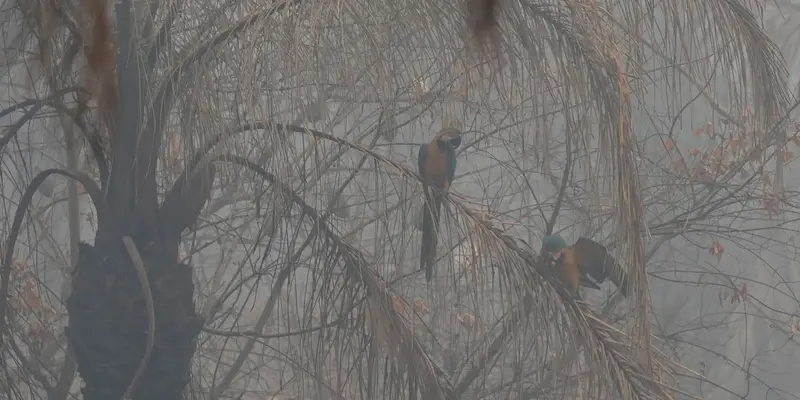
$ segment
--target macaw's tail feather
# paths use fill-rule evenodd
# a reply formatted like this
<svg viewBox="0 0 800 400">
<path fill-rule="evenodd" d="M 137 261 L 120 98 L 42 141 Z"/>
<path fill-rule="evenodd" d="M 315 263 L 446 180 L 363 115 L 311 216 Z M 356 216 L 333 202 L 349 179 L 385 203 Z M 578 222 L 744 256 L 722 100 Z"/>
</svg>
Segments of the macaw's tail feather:
<svg viewBox="0 0 800 400">
<path fill-rule="evenodd" d="M 601 283 L 608 277 L 626 297 L 629 295 L 629 279 L 624 269 L 619 265 L 614 257 L 608 253 L 605 247 L 599 243 L 587 238 L 581 237 L 573 247 L 578 255 L 580 264 L 588 268 L 587 272 L 596 282 Z"/>
<path fill-rule="evenodd" d="M 430 209 L 426 204 L 423 209 L 422 238 L 420 256 L 420 261 L 421 269 L 425 269 L 426 273 L 426 280 L 430 283 L 432 276 L 432 262 L 435 257 L 436 238 L 434 234 L 434 224 Z"/>
<path fill-rule="evenodd" d="M 433 195 L 431 208 L 427 200 L 423 208 L 422 240 L 420 258 L 421 269 L 425 269 L 426 273 L 426 281 L 431 282 L 433 275 L 433 267 L 436 257 L 437 235 L 437 228 L 440 217 L 441 206 L 442 202 L 440 196 Z M 428 197 L 429 190 L 426 190 L 426 197 Z"/>
<path fill-rule="evenodd" d="M 601 290 L 601 287 L 599 286 L 593 281 L 589 279 L 584 275 L 581 275 L 580 278 L 579 285 L 585 287 L 596 290 Z"/>
<path fill-rule="evenodd" d="M 609 278 L 622 293 L 627 298 L 629 294 L 629 278 L 627 274 L 620 264 L 617 263 L 615 258 L 606 252 L 601 273 L 603 278 Z M 602 282 L 602 280 L 598 280 L 598 282 Z"/>
<path fill-rule="evenodd" d="M 610 269 L 607 274 L 614 284 L 615 284 L 625 297 L 628 297 L 630 293 L 629 288 L 629 278 L 626 272 L 622 268 L 618 263 L 614 263 L 609 265 Z"/>
</svg>

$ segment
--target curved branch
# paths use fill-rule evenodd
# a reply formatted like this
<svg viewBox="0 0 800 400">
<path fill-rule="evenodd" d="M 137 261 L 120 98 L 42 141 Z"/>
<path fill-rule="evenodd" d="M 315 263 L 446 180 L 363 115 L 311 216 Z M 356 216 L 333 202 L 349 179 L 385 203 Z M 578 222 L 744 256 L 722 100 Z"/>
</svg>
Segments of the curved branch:
<svg viewBox="0 0 800 400">
<path fill-rule="evenodd" d="M 14 124 L 10 126 L 3 137 L 0 137 L 0 151 L 2 151 L 5 147 L 24 125 L 29 122 L 38 111 L 43 107 L 44 103 L 42 102 L 38 102 L 30 109 Z"/>
<path fill-rule="evenodd" d="M 300 250 L 295 253 L 277 275 L 271 288 L 266 304 L 254 326 L 254 331 L 259 331 L 263 330 L 274 310 L 285 283 L 290 277 L 296 266 L 296 261 L 303 249 L 317 237 L 318 230 L 314 229 L 306 238 Z M 236 359 L 231 364 L 226 375 L 221 380 L 219 383 L 212 386 L 210 398 L 215 400 L 220 398 L 223 393 L 230 385 L 233 381 L 250 354 L 256 342 L 256 337 L 250 337 L 243 347 Z"/>
<path fill-rule="evenodd" d="M 38 368 L 31 359 L 30 360 L 12 337 L 9 341 L 9 345 L 18 358 L 21 366 L 30 373 L 33 378 L 39 383 L 50 398 L 55 398 L 56 389 L 49 381 L 41 369 Z"/>
<path fill-rule="evenodd" d="M 424 184 L 426 181 L 410 169 L 362 146 L 353 144 L 346 140 L 323 132 L 294 125 L 263 121 L 243 124 L 226 132 L 223 132 L 209 140 L 203 147 L 192 156 L 183 172 L 176 182 L 181 182 L 186 180 L 185 175 L 195 170 L 202 160 L 216 145 L 229 138 L 241 133 L 249 131 L 258 130 L 287 131 L 293 133 L 309 134 L 315 137 L 327 140 L 360 152 L 368 155 L 374 159 L 391 166 L 400 172 L 404 176 L 415 179 Z M 174 196 L 173 192 L 181 190 L 180 186 L 173 185 L 166 196 Z"/>
<path fill-rule="evenodd" d="M 152 72 L 154 68 L 161 51 L 167 42 L 167 37 L 175 19 L 187 1 L 181 0 L 170 4 L 165 20 L 154 37 L 148 50 L 147 61 L 147 66 L 148 72 Z"/>
<path fill-rule="evenodd" d="M 517 290 L 525 295 L 517 318 L 512 318 L 504 324 L 504 334 L 494 342 L 494 354 L 502 351 L 502 343 L 507 341 L 535 307 L 532 301 L 537 292 L 531 282 L 545 283 L 555 291 L 556 296 L 565 307 L 574 326 L 576 338 L 590 342 L 589 346 L 597 349 L 609 365 L 610 379 L 623 398 L 646 398 L 653 393 L 664 398 L 670 398 L 664 392 L 664 387 L 645 376 L 650 365 L 642 365 L 636 361 L 629 347 L 623 344 L 631 339 L 603 322 L 585 302 L 575 301 L 552 272 L 542 264 L 539 256 L 520 247 L 515 239 L 509 236 L 490 222 L 455 199 L 450 199 L 454 205 L 477 223 L 485 232 L 519 259 L 519 267 L 507 267 L 503 272 L 509 282 L 513 282 Z M 213 161 L 226 161 L 249 168 L 274 184 L 276 188 L 284 192 L 314 220 L 321 233 L 332 240 L 339 249 L 352 276 L 365 286 L 368 294 L 375 296 L 384 312 L 382 316 L 395 330 L 407 328 L 399 315 L 392 311 L 390 294 L 380 278 L 374 275 L 359 252 L 346 243 L 327 226 L 314 208 L 310 207 L 290 189 L 261 167 L 243 158 L 230 155 L 214 157 Z M 433 389 L 446 399 L 454 399 L 469 387 L 471 383 L 489 363 L 482 363 L 454 388 L 443 376 L 443 372 L 432 362 L 413 334 L 406 335 L 399 333 L 402 338 L 414 338 L 398 343 L 420 373 L 428 389 Z M 301 129 L 317 137 L 328 139 L 371 155 L 371 151 L 323 133 Z M 403 167 L 375 154 L 375 158 L 394 166 L 404 174 L 416 176 Z M 655 349 L 649 349 L 654 354 L 661 354 Z M 491 358 L 493 354 L 486 354 L 485 360 Z"/>
<path fill-rule="evenodd" d="M 34 194 L 42 183 L 51 175 L 55 174 L 76 180 L 82 184 L 92 200 L 98 213 L 98 220 L 104 219 L 105 211 L 102 194 L 96 183 L 86 174 L 79 172 L 60 169 L 48 169 L 38 173 L 24 193 L 17 207 L 13 223 L 3 250 L 3 254 L 0 290 L 0 348 L 2 347 L 4 334 L 8 333 L 6 317 L 11 268 L 15 244 L 26 212 L 32 200 Z"/>
<path fill-rule="evenodd" d="M 43 106 L 47 105 L 52 107 L 67 114 L 79 128 L 89 144 L 98 166 L 98 170 L 102 186 L 107 181 L 109 172 L 108 164 L 105 158 L 105 154 L 99 140 L 96 135 L 91 135 L 85 123 L 76 115 L 64 105 L 50 98 L 44 99 L 31 99 L 19 102 L 11 106 L 0 111 L 0 118 L 20 109 L 30 106 L 34 106 L 30 110 L 23 115 L 15 124 L 9 127 L 5 135 L 0 138 L 0 152 L 8 144 L 18 132 Z M 85 89 L 79 88 L 66 88 L 55 91 L 52 97 L 61 96 L 70 93 L 83 91 Z"/>
<path fill-rule="evenodd" d="M 8 115 L 17 110 L 40 103 L 45 103 L 47 99 L 29 99 L 27 100 L 21 101 L 0 111 L 0 118 Z M 53 94 L 53 96 L 60 96 L 71 93 L 84 91 L 84 89 L 80 87 L 70 87 L 57 90 Z"/>
<path fill-rule="evenodd" d="M 104 150 L 98 135 L 90 133 L 89 127 L 84 122 L 80 116 L 60 102 L 44 103 L 66 114 L 79 129 L 89 145 L 92 151 L 95 161 L 97 164 L 101 187 L 105 187 L 107 183 L 109 174 L 109 169 Z"/>
<path fill-rule="evenodd" d="M 282 11 L 290 6 L 300 4 L 302 0 L 286 0 L 259 12 L 255 13 L 215 36 L 204 43 L 180 62 L 167 76 L 160 87 L 153 94 L 149 113 L 146 124 L 138 138 L 127 138 L 123 140 L 119 140 L 114 149 L 115 155 L 129 147 L 136 149 L 135 153 L 123 156 L 119 162 L 125 169 L 132 168 L 134 158 L 137 165 L 144 165 L 145 172 L 136 174 L 133 184 L 144 200 L 136 208 L 145 208 L 136 212 L 145 216 L 151 206 L 157 209 L 157 205 L 149 202 L 157 202 L 156 173 L 157 161 L 154 157 L 154 149 L 159 147 L 162 139 L 162 133 L 176 94 L 191 74 L 192 66 L 198 62 L 214 48 L 240 33 L 260 19 L 266 18 Z M 118 194 L 114 189 L 111 194 L 115 199 L 119 196 L 124 198 L 125 192 Z M 119 174 L 126 174 L 121 168 Z M 193 163 L 190 167 L 194 167 L 197 163 Z M 191 172 L 193 168 L 186 169 Z"/>
<path fill-rule="evenodd" d="M 122 239 L 140 281 L 141 289 L 143 293 L 144 297 L 148 323 L 148 338 L 146 343 L 145 352 L 135 373 L 121 399 L 126 399 L 131 394 L 142 375 L 151 357 L 154 342 L 155 328 L 154 302 L 146 271 L 142 260 L 134 242 L 130 237 L 124 236 Z"/>
<path fill-rule="evenodd" d="M 227 131 L 223 132 L 212 138 L 199 150 L 190 158 L 184 170 L 166 194 L 164 199 L 175 197 L 183 188 L 179 183 L 186 182 L 188 174 L 196 170 L 206 155 L 218 144 L 225 140 L 241 133 L 258 130 L 287 131 L 293 133 L 307 133 L 319 138 L 329 140 L 369 155 L 373 158 L 377 160 L 386 162 L 400 169 L 407 176 L 412 177 L 416 177 L 419 181 L 425 183 L 417 175 L 401 166 L 372 151 L 361 146 L 355 145 L 345 140 L 326 133 L 294 125 L 285 124 L 265 121 L 266 122 L 256 122 L 243 124 Z"/>
<path fill-rule="evenodd" d="M 100 179 L 100 185 L 103 189 L 107 186 L 109 177 L 109 168 L 108 161 L 106 158 L 105 151 L 101 142 L 99 135 L 91 133 L 90 132 L 88 127 L 81 118 L 63 105 L 59 104 L 56 108 L 63 108 L 63 112 L 70 116 L 75 124 L 85 137 L 91 149 L 98 168 L 98 172 Z"/>
<path fill-rule="evenodd" d="M 396 313 L 391 305 L 391 295 L 380 277 L 376 276 L 367 266 L 366 258 L 356 249 L 343 241 L 328 225 L 314 208 L 310 206 L 292 190 L 273 175 L 258 165 L 244 158 L 231 155 L 223 155 L 213 158 L 213 162 L 224 161 L 243 166 L 252 170 L 288 196 L 313 220 L 317 230 L 331 240 L 340 252 L 350 273 L 351 278 L 365 286 L 368 295 L 373 295 L 381 308 L 387 312 L 381 317 L 387 319 L 393 328 L 399 330 L 398 334 L 402 339 L 395 343 L 403 349 L 408 358 L 413 364 L 412 369 L 417 371 L 416 377 L 420 379 L 426 391 L 422 394 L 430 393 L 434 394 L 435 398 L 443 398 L 449 400 L 457 399 L 451 385 L 444 376 L 444 372 L 432 361 L 416 336 L 410 330 L 403 320 L 401 316 Z"/>
</svg>

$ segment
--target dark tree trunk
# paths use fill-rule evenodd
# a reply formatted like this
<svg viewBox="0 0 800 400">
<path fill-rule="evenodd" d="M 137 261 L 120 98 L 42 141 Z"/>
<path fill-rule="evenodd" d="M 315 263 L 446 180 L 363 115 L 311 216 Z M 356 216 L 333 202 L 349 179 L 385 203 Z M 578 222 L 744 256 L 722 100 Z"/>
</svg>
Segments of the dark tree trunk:
<svg viewBox="0 0 800 400">
<path fill-rule="evenodd" d="M 66 330 L 68 340 L 76 355 L 79 372 L 86 384 L 82 391 L 85 400 L 119 400 L 127 388 L 143 357 L 148 337 L 148 322 L 144 295 L 134 266 L 121 240 L 116 240 L 117 244 L 107 244 L 94 247 L 81 242 L 78 262 L 73 279 L 73 291 L 66 304 L 71 319 Z M 196 340 L 203 323 L 196 313 L 193 298 L 192 270 L 188 265 L 178 264 L 164 256 L 162 252 L 155 253 L 147 248 L 139 247 L 151 287 L 155 314 L 155 334 L 152 355 L 145 371 L 132 393 L 133 398 L 139 400 L 181 400 L 189 379 L 190 363 L 196 347 Z"/>
</svg>

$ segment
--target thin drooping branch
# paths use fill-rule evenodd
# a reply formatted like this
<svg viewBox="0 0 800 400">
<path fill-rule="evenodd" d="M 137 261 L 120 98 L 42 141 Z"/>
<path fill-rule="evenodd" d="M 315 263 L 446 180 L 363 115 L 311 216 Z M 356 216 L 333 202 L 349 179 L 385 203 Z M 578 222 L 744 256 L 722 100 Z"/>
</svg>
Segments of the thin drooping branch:
<svg viewBox="0 0 800 400">
<path fill-rule="evenodd" d="M 610 377 L 623 398 L 646 398 L 651 394 L 661 391 L 660 398 L 669 398 L 661 389 L 659 385 L 652 386 L 644 390 L 640 378 L 646 376 L 645 371 L 636 372 L 644 367 L 634 362 L 631 354 L 622 354 L 628 351 L 613 343 L 623 340 L 619 331 L 609 331 L 610 327 L 595 316 L 587 304 L 575 301 L 549 269 L 541 268 L 525 268 L 506 271 L 509 282 L 514 282 L 516 287 L 524 293 L 534 293 L 527 289 L 531 282 L 541 281 L 542 277 L 554 289 L 579 332 L 579 336 L 594 343 L 593 347 L 605 349 L 599 354 L 605 354 L 607 362 L 611 362 Z M 455 199 L 447 199 L 505 247 L 517 256 L 524 265 L 533 266 L 539 265 L 537 256 L 520 247 L 516 241 Z M 271 177 L 271 175 L 258 166 L 242 158 L 231 156 L 222 156 L 215 159 L 230 161 L 250 168 L 262 176 Z M 317 137 L 329 139 L 366 153 L 372 153 L 367 150 L 321 132 L 302 130 Z M 411 171 L 376 154 L 371 155 L 380 161 L 391 165 L 405 175 L 416 177 Z M 520 320 L 512 320 L 504 330 L 507 336 L 516 329 Z M 303 208 L 305 212 L 317 220 L 316 210 Z M 465 380 L 457 387 L 463 391 L 471 384 Z M 458 394 L 455 388 L 450 392 L 442 392 L 449 398 Z M 323 229 L 323 233 L 332 235 L 335 241 L 340 241 L 337 235 Z M 427 356 L 422 349 L 419 356 L 426 360 Z M 345 248 L 350 248 L 346 243 L 340 243 Z M 480 370 L 471 375 L 473 380 Z M 289 188 L 280 188 L 280 184 L 275 184 L 283 191 Z M 539 275 L 539 279 L 535 278 L 531 274 Z M 367 272 L 360 270 L 359 275 Z M 515 276 L 520 273 L 525 276 Z M 297 198 L 295 202 L 303 200 Z M 319 225 L 324 228 L 324 224 Z"/>
<path fill-rule="evenodd" d="M 302 0 L 287 0 L 256 13 L 246 18 L 207 41 L 186 57 L 163 79 L 161 87 L 152 90 L 148 88 L 146 98 L 151 99 L 149 95 L 152 93 L 152 99 L 145 125 L 138 132 L 135 142 L 127 141 L 124 148 L 115 147 L 115 151 L 136 148 L 136 163 L 142 170 L 136 172 L 134 186 L 140 199 L 134 206 L 138 217 L 154 223 L 158 211 L 156 175 L 158 161 L 156 155 L 163 138 L 163 132 L 175 98 L 190 78 L 195 65 L 214 49 L 252 26 L 259 20 L 271 17 L 293 5 L 300 4 Z M 131 76 L 125 79 L 130 80 L 134 77 L 140 77 L 144 72 L 137 69 L 130 71 Z M 132 166 L 133 158 L 120 161 Z M 137 102 L 130 105 L 140 107 Z"/>
<path fill-rule="evenodd" d="M 40 102 L 37 102 L 15 123 L 9 127 L 4 135 L 0 139 L 0 151 L 2 151 L 5 147 L 16 135 L 21 128 L 32 119 L 35 114 L 41 109 L 44 103 Z"/>
<path fill-rule="evenodd" d="M 79 258 L 79 245 L 81 237 L 80 205 L 77 181 L 67 180 L 67 216 L 69 236 L 69 264 L 67 268 L 69 274 L 62 283 L 62 289 L 61 298 L 66 299 L 72 285 L 72 278 L 76 269 Z M 63 365 L 59 374 L 56 389 L 56 397 L 49 400 L 67 400 L 77 369 L 77 363 L 74 356 L 74 352 L 69 343 L 67 343 Z M 79 150 L 75 133 L 75 126 L 65 112 L 59 113 L 65 140 L 66 165 L 68 170 L 79 170 L 78 163 Z"/>
<path fill-rule="evenodd" d="M 166 46 L 170 31 L 177 16 L 183 8 L 186 2 L 185 0 L 176 0 L 170 3 L 170 7 L 167 12 L 167 16 L 152 41 L 148 50 L 147 61 L 147 68 L 148 72 L 152 72 L 155 67 L 159 56 Z"/>
<path fill-rule="evenodd" d="M 414 364 L 414 368 L 409 368 L 409 373 L 413 371 L 417 372 L 414 377 L 422 383 L 423 394 L 450 400 L 454 400 L 458 398 L 454 393 L 451 385 L 446 379 L 443 372 L 430 358 L 422 345 L 403 320 L 391 305 L 391 296 L 386 285 L 382 281 L 369 267 L 364 256 L 356 249 L 344 242 L 342 238 L 331 229 L 314 208 L 310 206 L 287 186 L 270 173 L 249 160 L 234 155 L 224 155 L 213 158 L 216 161 L 225 161 L 240 165 L 250 169 L 271 183 L 279 190 L 292 198 L 293 202 L 301 207 L 303 212 L 313 220 L 315 225 L 326 238 L 332 241 L 345 261 L 345 265 L 351 272 L 347 275 L 364 286 L 367 294 L 377 301 L 381 310 L 386 312 L 380 316 L 388 320 L 388 325 L 398 330 L 402 340 L 395 344 L 404 350 L 405 359 Z"/>
<path fill-rule="evenodd" d="M 17 207 L 11 229 L 3 250 L 2 267 L 0 289 L 0 347 L 2 347 L 4 336 L 9 333 L 6 315 L 9 290 L 11 267 L 13 263 L 16 241 L 20 231 L 25 214 L 37 190 L 48 177 L 55 174 L 76 180 L 81 183 L 91 198 L 98 215 L 98 220 L 105 218 L 105 210 L 102 193 L 96 183 L 86 174 L 79 172 L 60 169 L 47 169 L 36 175 L 24 193 Z"/>
<path fill-rule="evenodd" d="M 27 357 L 26 353 L 19 346 L 16 342 L 13 337 L 10 337 L 8 342 L 11 349 L 19 359 L 21 365 L 26 371 L 32 375 L 35 380 L 39 383 L 48 395 L 49 398 L 55 398 L 57 392 L 55 387 L 51 384 L 41 368 L 35 365 L 33 361 Z"/>
<path fill-rule="evenodd" d="M 269 297 L 260 315 L 253 328 L 254 332 L 262 332 L 273 313 L 279 297 L 286 282 L 298 266 L 297 260 L 300 256 L 302 251 L 317 237 L 318 232 L 315 227 L 300 247 L 288 261 L 275 278 L 275 282 L 272 286 Z M 211 391 L 210 399 L 215 400 L 220 398 L 234 380 L 250 354 L 257 341 L 257 337 L 250 337 L 243 347 L 225 375 L 219 383 L 215 381 Z"/>
<path fill-rule="evenodd" d="M 0 117 L 7 115 L 14 111 L 29 106 L 33 107 L 17 121 L 14 125 L 9 127 L 5 135 L 0 140 L 0 151 L 10 142 L 19 131 L 25 123 L 29 122 L 42 107 L 46 105 L 66 114 L 79 129 L 89 144 L 98 167 L 98 171 L 101 182 L 106 182 L 109 173 L 108 166 L 102 146 L 97 135 L 91 134 L 85 123 L 73 112 L 61 102 L 55 101 L 51 98 L 43 99 L 30 99 L 19 103 L 0 111 Z M 57 91 L 54 96 L 59 96 L 59 93 L 77 92 L 79 89 L 65 89 L 62 91 Z"/>
<path fill-rule="evenodd" d="M 15 111 L 31 106 L 35 106 L 39 103 L 47 104 L 48 98 L 43 99 L 35 98 L 22 101 L 16 102 L 12 105 L 0 111 L 0 118 L 4 117 Z M 82 91 L 83 89 L 79 87 L 71 87 L 60 89 L 55 91 L 52 96 L 57 98 L 64 95 L 72 93 L 76 93 Z"/>
<path fill-rule="evenodd" d="M 477 362 L 473 363 L 472 367 L 455 386 L 455 393 L 460 399 L 478 377 L 486 374 L 486 369 L 494 358 L 501 354 L 506 345 L 521 326 L 523 322 L 527 320 L 534 308 L 531 304 L 533 300 L 530 293 L 523 298 L 521 306 L 515 308 L 507 319 L 503 324 L 500 332 Z"/>
</svg>

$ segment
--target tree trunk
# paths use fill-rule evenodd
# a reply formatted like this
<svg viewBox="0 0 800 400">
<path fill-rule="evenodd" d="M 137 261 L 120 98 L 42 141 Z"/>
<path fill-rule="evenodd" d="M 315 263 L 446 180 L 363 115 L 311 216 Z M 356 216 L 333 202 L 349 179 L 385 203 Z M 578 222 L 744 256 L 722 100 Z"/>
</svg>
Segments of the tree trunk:
<svg viewBox="0 0 800 400">
<path fill-rule="evenodd" d="M 148 321 L 144 295 L 134 266 L 121 240 L 113 244 L 94 247 L 84 243 L 80 244 L 79 258 L 73 279 L 73 291 L 67 302 L 70 319 L 66 332 L 70 344 L 75 352 L 79 372 L 85 383 L 82 392 L 85 400 L 120 400 L 127 389 L 142 359 L 148 339 Z M 196 313 L 193 298 L 192 268 L 169 259 L 162 253 L 139 247 L 152 292 L 155 315 L 155 333 L 152 355 L 146 369 L 131 394 L 135 400 L 181 400 L 189 379 L 190 363 L 196 347 L 196 340 L 203 323 Z"/>
</svg>

